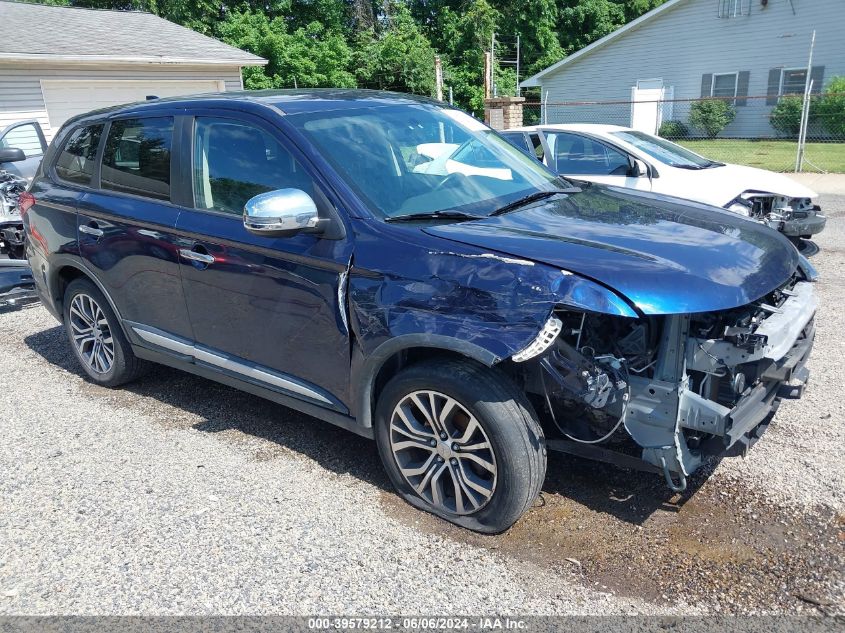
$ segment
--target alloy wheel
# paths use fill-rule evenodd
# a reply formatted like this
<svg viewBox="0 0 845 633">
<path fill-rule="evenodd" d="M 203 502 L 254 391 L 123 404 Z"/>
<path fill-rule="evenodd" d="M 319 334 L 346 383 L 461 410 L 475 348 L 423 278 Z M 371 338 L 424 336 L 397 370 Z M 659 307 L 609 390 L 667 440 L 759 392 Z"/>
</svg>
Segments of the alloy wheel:
<svg viewBox="0 0 845 633">
<path fill-rule="evenodd" d="M 482 508 L 491 500 L 496 488 L 497 472 L 496 459 L 489 439 L 479 421 L 455 399 L 439 392 L 423 390 L 408 394 L 394 407 L 390 423 L 390 447 L 399 470 L 409 485 L 426 501 L 440 510 L 459 515 L 474 513 Z"/>
<path fill-rule="evenodd" d="M 115 355 L 114 340 L 104 312 L 95 300 L 87 294 L 81 293 L 73 297 L 70 307 L 70 324 L 73 342 L 82 360 L 95 372 L 101 374 L 107 373 L 112 367 Z"/>
</svg>

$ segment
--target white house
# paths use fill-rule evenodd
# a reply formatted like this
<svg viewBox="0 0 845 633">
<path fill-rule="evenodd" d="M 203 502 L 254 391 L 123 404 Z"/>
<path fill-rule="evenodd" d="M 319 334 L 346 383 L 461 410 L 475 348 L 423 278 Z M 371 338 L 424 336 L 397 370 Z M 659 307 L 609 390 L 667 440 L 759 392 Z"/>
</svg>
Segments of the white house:
<svg viewBox="0 0 845 633">
<path fill-rule="evenodd" d="M 147 13 L 48 6 L 0 0 L 0 130 L 18 120 L 35 119 L 41 124 L 48 141 L 66 119 L 76 114 L 103 107 L 145 99 L 150 94 L 158 97 L 242 89 L 241 67 L 267 64 L 266 60 Z"/>
<path fill-rule="evenodd" d="M 736 107 L 736 119 L 723 133 L 727 136 L 774 136 L 768 116 L 781 95 L 804 92 L 812 35 L 816 31 L 812 65 L 813 92 L 819 92 L 831 77 L 845 74 L 845 0 L 669 0 L 657 8 L 520 83 L 524 87 L 540 87 L 543 101 L 551 103 L 613 101 L 613 106 L 548 107 L 548 122 L 590 122 L 628 125 L 653 131 L 663 119 L 683 120 L 689 111 L 689 103 L 681 100 L 715 97 L 729 98 Z M 677 100 L 657 106 L 659 100 Z"/>
</svg>

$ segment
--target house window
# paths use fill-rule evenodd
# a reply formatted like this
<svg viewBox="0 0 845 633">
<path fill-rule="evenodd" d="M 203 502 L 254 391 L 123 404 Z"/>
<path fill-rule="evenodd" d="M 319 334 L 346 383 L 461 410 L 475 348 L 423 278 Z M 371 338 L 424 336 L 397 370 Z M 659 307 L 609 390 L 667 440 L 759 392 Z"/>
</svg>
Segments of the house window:
<svg viewBox="0 0 845 633">
<path fill-rule="evenodd" d="M 806 68 L 802 69 L 783 69 L 781 73 L 781 83 L 779 95 L 803 95 L 805 90 L 806 80 Z"/>
<path fill-rule="evenodd" d="M 737 94 L 737 85 L 738 73 L 728 73 L 724 74 L 714 74 L 712 80 L 710 97 L 718 97 L 727 98 L 725 97 L 735 98 Z"/>
<path fill-rule="evenodd" d="M 750 15 L 751 4 L 751 0 L 718 0 L 718 12 L 717 14 L 719 18 L 730 18 Z"/>
</svg>

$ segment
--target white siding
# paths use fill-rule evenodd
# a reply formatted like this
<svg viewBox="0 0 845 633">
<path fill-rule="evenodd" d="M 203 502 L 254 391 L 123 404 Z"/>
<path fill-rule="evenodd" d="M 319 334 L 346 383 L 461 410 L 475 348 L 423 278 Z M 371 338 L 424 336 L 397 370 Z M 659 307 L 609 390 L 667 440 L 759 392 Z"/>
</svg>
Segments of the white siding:
<svg viewBox="0 0 845 633">
<path fill-rule="evenodd" d="M 673 87 L 675 99 L 700 98 L 702 74 L 750 71 L 748 95 L 766 95 L 769 69 L 777 67 L 806 67 L 812 30 L 816 29 L 816 44 L 813 66 L 824 66 L 824 82 L 837 75 L 845 75 L 845 13 L 842 0 L 773 0 L 764 8 L 759 1 L 751 2 L 751 15 L 725 19 L 717 18 L 718 0 L 687 0 L 665 11 L 607 44 L 540 79 L 544 96 L 549 91 L 548 102 L 629 100 L 632 87 L 638 79 L 663 78 L 664 85 Z M 725 132 L 740 135 L 763 126 L 771 133 L 767 120 L 768 109 L 764 102 L 750 100 L 747 106 L 737 108 L 737 118 Z M 614 108 L 594 109 L 592 122 L 630 124 L 630 110 L 619 106 Z M 550 121 L 555 109 L 550 108 Z"/>
<path fill-rule="evenodd" d="M 191 79 L 167 80 L 160 79 L 152 80 L 101 80 L 90 80 L 42 79 L 41 87 L 51 127 L 55 130 L 71 117 L 118 103 L 131 103 L 145 100 L 148 96 L 165 97 L 225 91 L 224 81 Z"/>
<path fill-rule="evenodd" d="M 167 66 L 147 65 L 105 66 L 89 67 L 77 65 L 45 65 L 0 63 L 0 129 L 11 123 L 24 119 L 35 119 L 40 122 L 49 141 L 57 130 L 51 127 L 47 114 L 41 84 L 42 80 L 144 80 L 208 80 L 223 81 L 227 91 L 242 89 L 240 68 L 236 66 L 213 67 L 205 66 L 185 66 L 181 65 Z M 93 104 L 91 108 L 102 107 L 102 104 Z"/>
</svg>

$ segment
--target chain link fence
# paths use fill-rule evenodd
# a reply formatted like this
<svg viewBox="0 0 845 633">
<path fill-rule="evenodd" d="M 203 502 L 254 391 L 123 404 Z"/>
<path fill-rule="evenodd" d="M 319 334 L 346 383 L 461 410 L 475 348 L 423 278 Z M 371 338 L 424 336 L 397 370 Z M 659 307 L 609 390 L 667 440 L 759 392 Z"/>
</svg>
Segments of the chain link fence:
<svg viewBox="0 0 845 633">
<path fill-rule="evenodd" d="M 524 103 L 523 125 L 566 123 L 586 123 L 620 125 L 656 134 L 685 146 L 710 159 L 784 172 L 796 171 L 804 98 L 798 95 L 777 97 L 765 96 L 750 96 L 738 98 L 679 99 L 654 101 L 583 101 Z M 829 173 L 845 173 L 845 92 L 811 96 L 808 111 L 802 171 Z"/>
</svg>

